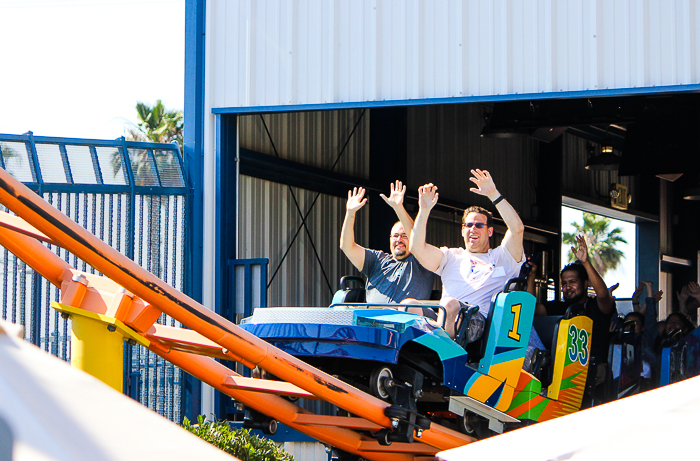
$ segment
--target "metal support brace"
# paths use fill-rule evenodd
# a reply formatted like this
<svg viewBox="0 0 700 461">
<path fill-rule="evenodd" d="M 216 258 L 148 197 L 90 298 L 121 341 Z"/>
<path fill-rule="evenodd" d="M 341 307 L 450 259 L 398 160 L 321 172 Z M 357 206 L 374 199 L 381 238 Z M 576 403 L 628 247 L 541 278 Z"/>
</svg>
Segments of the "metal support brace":
<svg viewBox="0 0 700 461">
<path fill-rule="evenodd" d="M 71 342 L 71 363 L 73 367 L 80 369 L 99 379 L 119 392 L 123 392 L 123 341 L 128 341 L 140 344 L 146 347 L 150 346 L 150 341 L 140 335 L 117 319 L 53 301 L 50 306 L 63 315 L 70 316 L 72 321 Z"/>
<path fill-rule="evenodd" d="M 449 411 L 461 416 L 465 415 L 465 411 L 468 410 L 486 418 L 489 422 L 489 429 L 498 433 L 502 433 L 505 427 L 505 423 L 519 422 L 519 420 L 497 410 L 489 406 L 470 397 L 465 396 L 463 397 L 450 397 Z"/>
</svg>

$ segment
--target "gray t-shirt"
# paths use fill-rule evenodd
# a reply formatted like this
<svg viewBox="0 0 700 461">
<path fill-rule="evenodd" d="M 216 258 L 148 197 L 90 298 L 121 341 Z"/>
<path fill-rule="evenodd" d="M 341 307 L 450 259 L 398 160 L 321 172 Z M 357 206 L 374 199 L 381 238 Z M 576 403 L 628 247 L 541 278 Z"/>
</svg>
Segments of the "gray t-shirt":
<svg viewBox="0 0 700 461">
<path fill-rule="evenodd" d="M 430 300 L 435 275 L 420 265 L 413 254 L 401 261 L 394 259 L 392 255 L 382 251 L 365 249 L 364 265 L 361 272 L 367 277 L 366 290 L 366 303 L 398 303 L 407 298 L 413 298 L 419 300 Z"/>
</svg>

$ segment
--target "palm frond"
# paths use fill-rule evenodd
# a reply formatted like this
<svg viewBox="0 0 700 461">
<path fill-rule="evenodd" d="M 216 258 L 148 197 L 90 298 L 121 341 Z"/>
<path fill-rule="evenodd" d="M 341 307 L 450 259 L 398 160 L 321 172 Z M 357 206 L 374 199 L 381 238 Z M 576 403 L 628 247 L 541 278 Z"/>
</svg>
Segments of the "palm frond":
<svg viewBox="0 0 700 461">
<path fill-rule="evenodd" d="M 573 222 L 569 224 L 575 229 L 574 233 L 564 232 L 562 238 L 562 245 L 571 246 L 576 246 L 576 235 L 582 235 L 585 239 L 588 245 L 589 257 L 590 261 L 602 277 L 609 270 L 617 269 L 625 258 L 624 252 L 616 248 L 622 244 L 627 244 L 626 239 L 622 236 L 623 230 L 618 227 L 610 229 L 612 223 L 610 219 L 605 217 L 589 213 L 583 213 L 583 223 Z M 575 259 L 575 255 L 567 251 L 568 257 L 567 261 L 572 263 Z"/>
</svg>

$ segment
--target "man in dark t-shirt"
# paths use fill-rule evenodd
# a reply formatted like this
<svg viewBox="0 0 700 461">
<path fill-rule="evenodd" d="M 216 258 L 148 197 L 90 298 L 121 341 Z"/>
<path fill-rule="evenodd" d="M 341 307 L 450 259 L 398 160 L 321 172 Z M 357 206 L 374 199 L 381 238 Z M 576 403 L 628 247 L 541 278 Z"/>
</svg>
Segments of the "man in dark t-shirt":
<svg viewBox="0 0 700 461">
<path fill-rule="evenodd" d="M 575 254 L 577 261 L 564 267 L 561 272 L 561 285 L 563 301 L 550 301 L 543 303 L 538 303 L 535 315 L 563 315 L 569 306 L 580 303 L 585 305 L 584 314 L 593 320 L 593 329 L 591 337 L 591 353 L 594 363 L 601 364 L 607 363 L 609 340 L 609 329 L 612 316 L 617 314 L 614 300 L 602 278 L 589 260 L 587 245 L 583 236 L 576 236 L 578 248 L 571 246 L 571 251 Z M 594 375 L 589 372 L 589 378 L 597 384 L 605 380 L 605 366 L 598 366 Z M 594 289 L 597 297 L 589 297 L 586 292 L 589 285 Z M 532 271 L 528 278 L 534 277 L 534 271 Z M 529 283 L 529 287 L 533 285 Z"/>
<path fill-rule="evenodd" d="M 366 249 L 355 242 L 354 235 L 355 213 L 367 203 L 364 188 L 356 188 L 348 192 L 348 199 L 346 207 L 346 214 L 341 232 L 340 247 L 353 265 L 367 277 L 366 291 L 366 302 L 371 303 L 396 303 L 430 299 L 435 275 L 423 268 L 409 251 L 408 246 L 409 237 L 413 227 L 413 222 L 403 206 L 403 200 L 406 188 L 400 181 L 396 181 L 391 187 L 390 197 L 380 194 L 384 201 L 393 208 L 399 218 L 392 228 L 390 236 L 390 254 L 381 251 Z M 409 308 L 408 310 L 433 317 L 434 312 L 430 309 Z"/>
<path fill-rule="evenodd" d="M 392 254 L 388 254 L 382 251 L 365 249 L 365 258 L 363 267 L 361 271 L 367 278 L 366 293 L 366 302 L 371 303 L 397 303 L 407 299 L 422 300 L 430 299 L 433 286 L 434 274 L 421 266 L 413 255 L 409 253 L 408 256 L 398 259 Z M 393 225 L 391 237 L 392 243 L 403 237 L 393 237 L 404 233 L 400 222 Z"/>
<path fill-rule="evenodd" d="M 580 303 L 585 305 L 584 315 L 592 319 L 593 323 L 593 329 L 591 339 L 591 357 L 595 358 L 598 364 L 607 362 L 608 349 L 609 345 L 608 339 L 610 323 L 616 309 L 607 314 L 600 309 L 597 297 L 591 297 L 587 295 L 575 301 L 567 300 L 566 298 L 562 301 L 547 301 L 543 303 L 548 315 L 558 316 L 564 315 L 569 306 Z M 581 264 L 572 263 L 579 267 Z M 572 273 L 569 269 L 567 272 Z"/>
</svg>

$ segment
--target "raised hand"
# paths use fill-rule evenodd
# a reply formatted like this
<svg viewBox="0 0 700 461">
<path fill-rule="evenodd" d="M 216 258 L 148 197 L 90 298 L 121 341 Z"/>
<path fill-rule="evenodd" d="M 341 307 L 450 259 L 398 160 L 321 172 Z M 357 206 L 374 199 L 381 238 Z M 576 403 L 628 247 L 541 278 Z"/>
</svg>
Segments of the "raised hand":
<svg viewBox="0 0 700 461">
<path fill-rule="evenodd" d="M 620 328 L 619 319 L 618 319 L 614 317 L 611 320 L 609 327 L 609 332 L 612 333 L 618 332 Z"/>
<path fill-rule="evenodd" d="M 658 292 L 653 293 L 652 297 L 655 299 L 657 303 L 662 299 L 663 295 L 663 291 L 662 290 L 656 291 Z"/>
<path fill-rule="evenodd" d="M 572 252 L 581 263 L 586 263 L 588 260 L 588 250 L 586 242 L 584 237 L 580 235 L 575 237 L 577 242 L 578 247 L 577 248 L 573 246 L 571 248 Z"/>
<path fill-rule="evenodd" d="M 380 196 L 387 204 L 393 208 L 403 205 L 404 196 L 406 191 L 406 186 L 401 183 L 398 179 L 395 183 L 390 185 L 390 196 L 388 197 L 381 193 Z"/>
<path fill-rule="evenodd" d="M 686 285 L 681 288 L 680 292 L 677 292 L 677 298 L 681 306 L 685 306 L 684 305 L 690 295 L 689 285 Z"/>
<path fill-rule="evenodd" d="M 437 192 L 437 187 L 431 183 L 423 186 L 419 187 L 418 191 L 419 195 L 419 205 L 421 209 L 425 209 L 430 210 L 434 207 L 438 200 L 439 195 Z"/>
<path fill-rule="evenodd" d="M 346 205 L 347 212 L 353 214 L 365 205 L 368 199 L 364 198 L 365 193 L 365 189 L 361 187 L 356 187 L 352 189 L 354 190 L 348 192 L 348 199 Z"/>
<path fill-rule="evenodd" d="M 688 288 L 690 296 L 691 296 L 699 300 L 700 300 L 700 285 L 698 285 L 698 283 L 692 281 L 688 283 Z"/>
<path fill-rule="evenodd" d="M 471 172 L 474 176 L 469 179 L 478 187 L 474 188 L 470 188 L 470 191 L 480 195 L 483 195 L 494 199 L 497 197 L 491 197 L 497 193 L 496 187 L 491 176 L 487 170 L 472 169 Z"/>
<path fill-rule="evenodd" d="M 638 302 L 643 290 L 646 283 L 646 282 L 641 281 L 635 290 L 632 296 L 632 300 Z"/>
</svg>

